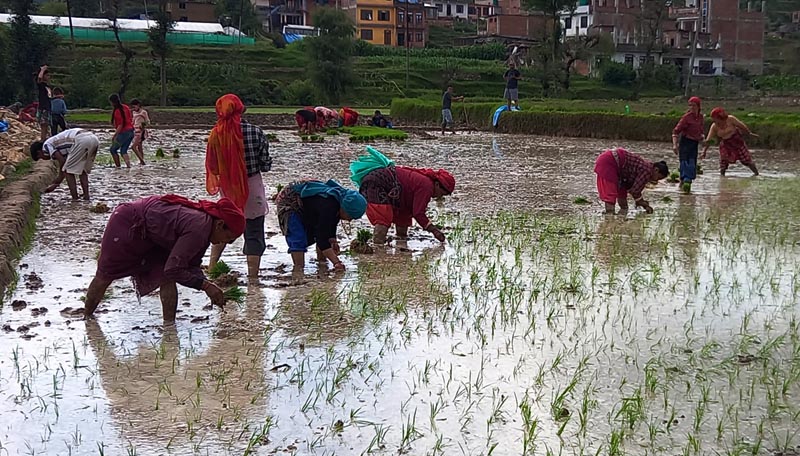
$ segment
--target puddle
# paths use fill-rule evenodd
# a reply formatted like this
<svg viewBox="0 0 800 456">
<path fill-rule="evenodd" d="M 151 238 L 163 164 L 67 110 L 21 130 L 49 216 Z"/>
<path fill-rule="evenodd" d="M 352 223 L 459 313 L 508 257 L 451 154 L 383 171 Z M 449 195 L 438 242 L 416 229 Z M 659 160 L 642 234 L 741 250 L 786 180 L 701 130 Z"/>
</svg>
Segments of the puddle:
<svg viewBox="0 0 800 456">
<path fill-rule="evenodd" d="M 153 159 L 147 166 L 113 170 L 105 153 L 90 178 L 93 201 L 70 203 L 65 188 L 43 197 L 37 237 L 19 266 L 20 286 L 0 311 L 4 342 L 0 348 L 0 454 L 420 454 L 509 455 L 532 454 L 797 454 L 800 413 L 800 347 L 796 305 L 800 282 L 797 197 L 796 162 L 789 152 L 754 152 L 764 176 L 753 180 L 738 166 L 722 181 L 712 159 L 690 195 L 681 195 L 675 185 L 661 184 L 645 193 L 657 211 L 654 216 L 602 217 L 594 193 L 593 158 L 607 143 L 590 140 L 471 134 L 378 147 L 402 164 L 450 168 L 458 178 L 456 195 L 430 209 L 445 226 L 449 241 L 444 247 L 417 229 L 407 243 L 366 255 L 344 256 L 347 272 L 337 277 L 307 258 L 307 285 L 287 287 L 291 261 L 271 210 L 261 286 L 249 287 L 246 303 L 207 311 L 205 294 L 180 288 L 177 326 L 162 327 L 158 296 L 136 297 L 130 282 L 116 281 L 93 322 L 80 321 L 81 298 L 92 277 L 108 207 L 149 194 L 175 192 L 194 198 L 204 197 L 203 131 L 157 130 L 148 148 L 181 149 L 180 158 Z M 273 143 L 274 170 L 264 176 L 270 188 L 301 178 L 334 178 L 348 183 L 347 165 L 363 149 L 336 136 L 321 144 L 304 144 L 288 132 L 277 132 L 281 142 Z M 671 157 L 668 144 L 635 143 L 629 148 L 651 158 Z M 222 257 L 235 271 L 247 270 L 239 240 Z M 367 221 L 358 221 L 340 232 L 344 246 Z M 592 205 L 572 204 L 577 196 L 588 197 Z"/>
</svg>

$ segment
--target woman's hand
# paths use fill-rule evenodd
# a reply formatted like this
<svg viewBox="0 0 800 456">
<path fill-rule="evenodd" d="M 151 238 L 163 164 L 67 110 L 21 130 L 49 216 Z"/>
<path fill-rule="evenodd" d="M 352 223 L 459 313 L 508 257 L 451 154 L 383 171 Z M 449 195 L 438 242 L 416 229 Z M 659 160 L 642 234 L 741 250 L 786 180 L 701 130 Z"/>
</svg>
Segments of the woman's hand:
<svg viewBox="0 0 800 456">
<path fill-rule="evenodd" d="M 207 295 L 211 301 L 213 305 L 224 308 L 225 302 L 224 294 L 222 290 L 216 285 L 209 281 L 205 281 L 203 285 L 202 289 Z"/>
<path fill-rule="evenodd" d="M 344 272 L 346 269 L 344 264 L 339 260 L 339 261 L 333 263 L 334 271 L 337 272 Z"/>
<path fill-rule="evenodd" d="M 445 235 L 437 228 L 436 227 L 432 227 L 430 231 L 435 238 L 440 242 L 445 243 L 446 239 Z"/>
</svg>

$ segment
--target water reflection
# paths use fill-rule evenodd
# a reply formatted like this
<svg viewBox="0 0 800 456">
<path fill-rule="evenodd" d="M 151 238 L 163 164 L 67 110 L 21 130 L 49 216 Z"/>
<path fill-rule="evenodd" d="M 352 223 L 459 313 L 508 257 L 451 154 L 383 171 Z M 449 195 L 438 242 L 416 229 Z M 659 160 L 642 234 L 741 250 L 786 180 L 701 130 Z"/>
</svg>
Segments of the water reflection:
<svg viewBox="0 0 800 456">
<path fill-rule="evenodd" d="M 188 448 L 199 449 L 210 443 L 217 445 L 236 445 L 240 434 L 262 420 L 266 414 L 268 373 L 265 368 L 265 296 L 260 288 L 250 287 L 244 309 L 228 309 L 214 329 L 215 333 L 205 349 L 202 341 L 193 340 L 191 329 L 188 339 L 183 339 L 174 325 L 165 325 L 158 340 L 128 348 L 125 343 L 108 336 L 96 320 L 86 321 L 87 340 L 97 359 L 97 374 L 107 397 L 111 414 L 121 435 L 135 447 L 162 450 Z"/>
</svg>

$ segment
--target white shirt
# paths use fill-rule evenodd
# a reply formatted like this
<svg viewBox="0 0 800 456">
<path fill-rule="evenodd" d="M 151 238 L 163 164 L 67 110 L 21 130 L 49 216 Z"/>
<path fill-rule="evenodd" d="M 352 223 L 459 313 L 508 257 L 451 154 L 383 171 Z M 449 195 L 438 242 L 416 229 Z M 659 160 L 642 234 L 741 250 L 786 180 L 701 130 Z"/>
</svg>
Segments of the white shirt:
<svg viewBox="0 0 800 456">
<path fill-rule="evenodd" d="M 68 155 L 69 149 L 71 149 L 75 143 L 75 139 L 80 135 L 89 132 L 86 130 L 78 128 L 71 128 L 47 139 L 43 145 L 44 150 L 51 155 L 57 151 L 61 151 L 62 155 Z"/>
</svg>

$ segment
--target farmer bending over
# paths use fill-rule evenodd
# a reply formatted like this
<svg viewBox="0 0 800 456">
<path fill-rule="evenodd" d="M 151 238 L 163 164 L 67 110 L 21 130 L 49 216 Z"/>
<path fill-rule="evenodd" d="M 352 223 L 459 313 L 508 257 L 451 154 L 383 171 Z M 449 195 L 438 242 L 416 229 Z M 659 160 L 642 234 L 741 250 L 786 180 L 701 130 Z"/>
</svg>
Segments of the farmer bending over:
<svg viewBox="0 0 800 456">
<path fill-rule="evenodd" d="M 53 183 L 45 189 L 45 193 L 53 192 L 62 182 L 66 178 L 72 199 L 77 201 L 78 195 L 76 181 L 78 175 L 84 200 L 89 200 L 88 175 L 92 170 L 99 146 L 99 140 L 94 134 L 86 130 L 74 128 L 62 132 L 55 136 L 48 138 L 45 142 L 35 141 L 30 146 L 31 157 L 35 161 L 40 159 L 47 160 L 55 160 L 59 163 L 60 173 Z"/>
<path fill-rule="evenodd" d="M 647 201 L 643 198 L 642 193 L 647 183 L 655 183 L 667 177 L 669 173 L 667 165 L 664 161 L 653 163 L 638 155 L 621 148 L 613 150 L 606 150 L 596 159 L 594 171 L 597 175 L 597 188 L 600 198 L 605 204 L 605 214 L 614 214 L 616 204 L 620 205 L 620 213 L 625 214 L 628 210 L 628 192 L 634 199 L 637 207 L 642 207 L 649 214 L 654 211 Z"/>
<path fill-rule="evenodd" d="M 406 239 L 413 217 L 425 231 L 431 232 L 438 241 L 442 242 L 446 240 L 444 234 L 429 219 L 426 214 L 427 208 L 431 199 L 453 194 L 456 181 L 450 172 L 442 169 L 435 171 L 431 169 L 395 166 L 393 162 L 373 148 L 367 147 L 368 155 L 361 156 L 350 167 L 352 180 L 358 187 L 368 202 L 367 217 L 374 226 L 373 243 L 382 244 L 386 242 L 389 227 L 395 223 L 397 238 Z"/>
<path fill-rule="evenodd" d="M 241 236 L 245 229 L 245 219 L 241 210 L 230 199 L 222 198 L 218 202 L 204 201 L 194 202 L 176 194 L 150 197 L 119 205 L 112 214 L 107 224 L 102 240 L 96 275 L 89 287 L 86 298 L 84 314 L 87 318 L 92 316 L 110 284 L 115 280 L 131 276 L 138 296 L 144 296 L 159 288 L 164 322 L 174 322 L 177 310 L 178 297 L 176 284 L 206 292 L 213 305 L 224 307 L 224 296 L 221 289 L 206 279 L 201 269 L 201 261 L 210 244 L 227 244 Z"/>
<path fill-rule="evenodd" d="M 276 202 L 280 227 L 289 248 L 293 263 L 292 280 L 296 283 L 302 281 L 305 262 L 305 252 L 310 245 L 316 244 L 317 259 L 321 262 L 331 261 L 335 271 L 344 271 L 345 267 L 338 256 L 340 250 L 336 235 L 339 220 L 352 220 L 362 217 L 367 207 L 367 203 L 363 196 L 356 191 L 344 188 L 335 181 L 330 180 L 324 183 L 320 181 L 303 181 L 291 184 L 282 190 L 277 197 Z"/>
</svg>

